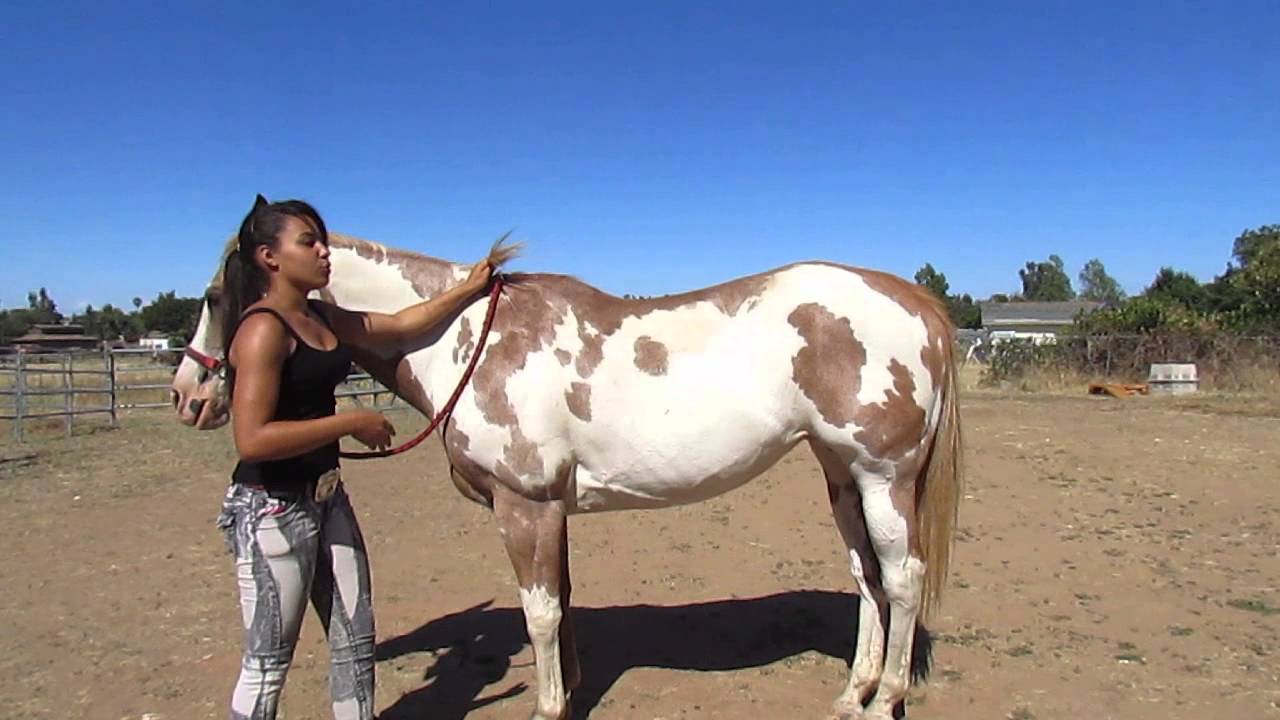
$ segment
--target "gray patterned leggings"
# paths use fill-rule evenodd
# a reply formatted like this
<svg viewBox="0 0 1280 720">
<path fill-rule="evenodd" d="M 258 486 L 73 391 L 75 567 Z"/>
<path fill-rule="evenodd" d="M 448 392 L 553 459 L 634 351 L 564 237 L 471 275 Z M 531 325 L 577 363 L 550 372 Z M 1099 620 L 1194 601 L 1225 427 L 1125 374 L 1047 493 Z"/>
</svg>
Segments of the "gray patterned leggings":
<svg viewBox="0 0 1280 720">
<path fill-rule="evenodd" d="M 235 557 L 245 635 L 241 670 L 232 696 L 230 717 L 234 720 L 270 720 L 276 717 L 278 702 L 292 658 L 309 597 L 325 629 L 330 645 L 330 687 L 335 720 L 369 720 L 373 717 L 375 645 L 369 569 L 365 547 L 351 504 L 341 484 L 330 498 L 318 504 L 310 496 L 293 499 L 271 498 L 265 491 L 234 484 L 228 490 L 218 522 Z"/>
</svg>

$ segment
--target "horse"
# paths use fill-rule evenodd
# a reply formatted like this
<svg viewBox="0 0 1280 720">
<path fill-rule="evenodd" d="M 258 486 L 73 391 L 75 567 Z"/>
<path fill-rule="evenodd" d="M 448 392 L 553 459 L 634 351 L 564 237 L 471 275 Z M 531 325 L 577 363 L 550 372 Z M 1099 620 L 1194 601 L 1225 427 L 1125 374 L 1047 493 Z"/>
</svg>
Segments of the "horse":
<svg viewBox="0 0 1280 720">
<path fill-rule="evenodd" d="M 962 482 L 954 329 L 944 308 L 925 288 L 888 273 L 819 261 L 801 262 L 684 293 L 652 298 L 618 298 L 569 275 L 503 272 L 501 294 L 476 298 L 429 334 L 408 344 L 360 353 L 356 363 L 429 418 L 453 391 L 475 352 L 483 354 L 441 433 L 453 483 L 464 496 L 491 509 L 514 570 L 536 668 L 537 700 L 532 720 L 565 720 L 581 676 L 569 612 L 568 517 L 573 514 L 668 507 L 705 500 L 742 486 L 804 441 L 822 467 L 835 524 L 847 550 L 859 606 L 856 641 L 847 684 L 830 708 L 832 720 L 887 720 L 906 697 L 916 626 L 938 607 L 947 574 Z M 392 312 L 440 293 L 465 278 L 469 267 L 340 234 L 331 234 L 331 282 L 319 295 L 348 308 Z M 226 381 L 188 356 L 176 371 L 172 388 L 181 421 L 206 430 L 227 421 Z M 220 277 L 214 275 L 191 346 L 195 357 L 224 357 L 216 314 Z M 486 348 L 476 342 L 490 302 L 498 302 Z"/>
</svg>

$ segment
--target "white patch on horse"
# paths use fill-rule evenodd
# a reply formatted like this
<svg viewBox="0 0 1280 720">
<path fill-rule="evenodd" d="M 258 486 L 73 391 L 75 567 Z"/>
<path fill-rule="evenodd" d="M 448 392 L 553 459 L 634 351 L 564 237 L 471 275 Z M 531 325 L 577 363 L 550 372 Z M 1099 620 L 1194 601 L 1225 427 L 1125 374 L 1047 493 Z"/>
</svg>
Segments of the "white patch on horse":
<svg viewBox="0 0 1280 720">
<path fill-rule="evenodd" d="M 359 278 L 359 282 L 333 284 L 330 288 L 341 306 L 352 310 L 373 310 L 394 312 L 423 300 L 398 266 L 387 262 L 380 262 L 361 256 L 354 248 L 334 246 L 331 250 L 330 260 L 334 278 Z"/>
<path fill-rule="evenodd" d="M 535 585 L 530 589 L 521 588 L 519 592 L 525 614 L 527 630 L 535 651 L 538 686 L 538 709 L 563 709 L 566 700 L 561 670 L 559 640 L 559 628 L 562 615 L 559 598 L 548 593 L 547 589 L 540 585 Z"/>
<path fill-rule="evenodd" d="M 750 312 L 727 317 L 714 303 L 703 302 L 626 319 L 604 344 L 602 361 L 592 374 L 592 422 L 574 437 L 578 460 L 576 512 L 679 505 L 709 498 L 741 485 L 778 460 L 803 436 L 790 369 L 791 356 L 802 344 L 798 337 L 775 333 L 779 323 L 785 324 L 787 308 L 767 292 Z M 634 344 L 645 335 L 667 347 L 667 373 L 658 377 L 635 368 Z M 750 407 L 750 412 L 725 414 L 724 407 Z M 787 418 L 780 433 L 779 418 Z"/>
</svg>

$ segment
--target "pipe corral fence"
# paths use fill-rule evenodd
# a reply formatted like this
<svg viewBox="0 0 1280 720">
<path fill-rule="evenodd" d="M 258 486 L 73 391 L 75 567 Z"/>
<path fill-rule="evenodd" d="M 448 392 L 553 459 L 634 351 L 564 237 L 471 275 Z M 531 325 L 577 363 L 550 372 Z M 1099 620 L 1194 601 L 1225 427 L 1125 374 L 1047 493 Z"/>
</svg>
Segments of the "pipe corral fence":
<svg viewBox="0 0 1280 720">
<path fill-rule="evenodd" d="M 61 419 L 65 434 L 72 435 L 78 417 L 94 416 L 106 419 L 112 428 L 119 426 L 122 410 L 174 408 L 169 387 L 184 349 L 127 348 L 97 351 L 47 352 L 21 352 L 0 357 L 0 421 L 11 421 L 14 439 L 24 441 L 29 422 Z M 409 406 L 364 372 L 352 372 L 334 393 L 336 397 L 349 399 L 359 406 L 382 410 Z"/>
</svg>

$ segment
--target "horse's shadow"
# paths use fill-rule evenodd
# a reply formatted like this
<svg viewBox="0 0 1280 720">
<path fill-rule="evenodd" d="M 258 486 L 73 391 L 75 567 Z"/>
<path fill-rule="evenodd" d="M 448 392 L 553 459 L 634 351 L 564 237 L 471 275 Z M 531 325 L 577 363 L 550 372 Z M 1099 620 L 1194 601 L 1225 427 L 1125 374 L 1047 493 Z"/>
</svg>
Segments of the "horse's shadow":
<svg viewBox="0 0 1280 720">
<path fill-rule="evenodd" d="M 616 681 L 629 669 L 643 667 L 701 671 L 723 671 L 759 667 L 812 650 L 850 663 L 857 624 L 857 596 L 825 591 L 805 590 L 760 597 L 670 606 L 638 605 L 572 609 L 582 669 L 582 684 L 573 694 L 574 718 L 587 718 Z M 471 711 L 500 700 L 522 694 L 527 688 L 520 682 L 489 696 L 480 696 L 487 686 L 501 681 L 511 667 L 513 658 L 528 644 L 523 616 L 519 608 L 493 608 L 492 601 L 436 619 L 409 633 L 378 644 L 377 660 L 384 661 L 419 652 L 435 652 L 422 677 L 428 684 L 403 696 L 379 716 L 385 720 L 431 717 L 443 720 L 461 720 Z M 918 629 L 913 671 L 922 675 L 928 661 L 929 637 Z"/>
</svg>

